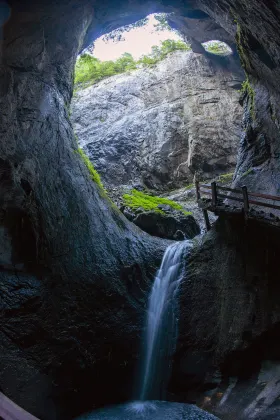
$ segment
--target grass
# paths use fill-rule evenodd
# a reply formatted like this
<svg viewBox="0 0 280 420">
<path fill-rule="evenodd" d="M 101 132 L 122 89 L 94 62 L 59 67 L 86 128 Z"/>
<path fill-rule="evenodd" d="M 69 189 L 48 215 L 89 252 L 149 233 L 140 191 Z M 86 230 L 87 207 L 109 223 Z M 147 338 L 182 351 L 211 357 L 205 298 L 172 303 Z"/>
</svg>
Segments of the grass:
<svg viewBox="0 0 280 420">
<path fill-rule="evenodd" d="M 90 174 L 91 179 L 103 190 L 105 191 L 104 187 L 101 180 L 100 176 L 96 170 L 88 157 L 83 150 L 79 147 L 77 150 L 77 152 L 81 157 L 85 164 Z"/>
<path fill-rule="evenodd" d="M 192 213 L 187 211 L 180 205 L 169 199 L 163 198 L 156 196 L 152 196 L 139 191 L 133 189 L 130 194 L 123 194 L 123 201 L 125 206 L 129 207 L 133 210 L 140 208 L 146 211 L 153 211 L 158 213 L 165 214 L 165 213 L 162 209 L 158 208 L 158 205 L 169 205 L 172 209 L 177 210 L 181 212 L 186 215 L 191 215 Z"/>
</svg>

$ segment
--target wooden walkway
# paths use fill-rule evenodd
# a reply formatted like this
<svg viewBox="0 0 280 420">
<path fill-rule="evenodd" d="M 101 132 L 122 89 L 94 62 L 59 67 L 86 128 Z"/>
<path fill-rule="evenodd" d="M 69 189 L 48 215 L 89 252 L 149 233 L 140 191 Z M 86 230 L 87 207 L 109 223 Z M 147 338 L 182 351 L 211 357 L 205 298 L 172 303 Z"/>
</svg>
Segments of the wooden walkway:
<svg viewBox="0 0 280 420">
<path fill-rule="evenodd" d="M 211 226 L 209 220 L 208 211 L 214 212 L 217 216 L 223 213 L 229 213 L 233 215 L 243 214 L 245 221 L 252 219 L 261 221 L 280 228 L 280 196 L 276 196 L 251 192 L 248 191 L 246 186 L 236 189 L 225 187 L 214 182 L 210 184 L 202 184 L 196 181 L 196 194 L 198 205 L 203 211 L 207 231 L 210 230 Z"/>
</svg>

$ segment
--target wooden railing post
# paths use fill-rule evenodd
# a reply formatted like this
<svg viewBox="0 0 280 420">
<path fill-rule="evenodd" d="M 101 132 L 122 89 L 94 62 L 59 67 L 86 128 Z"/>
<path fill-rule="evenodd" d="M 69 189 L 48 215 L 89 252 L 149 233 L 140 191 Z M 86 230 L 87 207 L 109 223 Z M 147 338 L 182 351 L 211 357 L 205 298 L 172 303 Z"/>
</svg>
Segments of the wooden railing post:
<svg viewBox="0 0 280 420">
<path fill-rule="evenodd" d="M 217 204 L 217 186 L 216 182 L 212 182 L 211 184 L 212 196 L 212 205 L 214 208 Z"/>
<path fill-rule="evenodd" d="M 195 183 L 196 192 L 197 202 L 201 197 L 200 190 L 199 181 L 196 180 Z"/>
<path fill-rule="evenodd" d="M 208 213 L 206 209 L 203 209 L 203 213 L 206 229 L 208 232 L 211 228 L 211 225 L 209 219 Z"/>
<path fill-rule="evenodd" d="M 244 205 L 244 214 L 246 219 L 247 219 L 249 211 L 249 203 L 247 187 L 246 186 L 242 186 L 243 199 Z"/>
</svg>

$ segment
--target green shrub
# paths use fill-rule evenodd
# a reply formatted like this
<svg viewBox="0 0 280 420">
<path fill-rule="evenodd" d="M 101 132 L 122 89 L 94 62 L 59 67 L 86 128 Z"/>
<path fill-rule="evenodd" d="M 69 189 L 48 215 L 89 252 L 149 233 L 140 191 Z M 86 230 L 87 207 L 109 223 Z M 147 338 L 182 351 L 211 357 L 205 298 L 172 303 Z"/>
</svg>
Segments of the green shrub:
<svg viewBox="0 0 280 420">
<path fill-rule="evenodd" d="M 171 200 L 164 198 L 149 195 L 139 191 L 133 189 L 130 194 L 123 194 L 123 201 L 125 206 L 129 207 L 134 210 L 141 208 L 146 211 L 154 211 L 158 213 L 165 214 L 165 212 L 157 207 L 159 205 L 168 205 L 174 209 L 180 211 L 186 215 L 189 215 L 193 213 L 187 211 L 180 205 Z"/>
<path fill-rule="evenodd" d="M 95 169 L 93 165 L 88 157 L 83 150 L 79 147 L 77 150 L 77 152 L 82 158 L 90 174 L 91 179 L 103 190 L 105 191 L 103 185 L 101 181 L 100 175 L 98 173 Z"/>
<path fill-rule="evenodd" d="M 190 46 L 182 41 L 166 40 L 162 42 L 160 47 L 154 46 L 152 48 L 152 54 L 143 56 L 137 61 L 134 60 L 131 54 L 127 53 L 123 54 L 120 58 L 115 61 L 102 61 L 88 54 L 82 54 L 77 61 L 75 69 L 75 88 L 82 88 L 108 77 L 130 71 L 142 67 L 149 67 L 154 65 L 165 58 L 170 53 L 176 50 L 191 50 Z"/>
</svg>

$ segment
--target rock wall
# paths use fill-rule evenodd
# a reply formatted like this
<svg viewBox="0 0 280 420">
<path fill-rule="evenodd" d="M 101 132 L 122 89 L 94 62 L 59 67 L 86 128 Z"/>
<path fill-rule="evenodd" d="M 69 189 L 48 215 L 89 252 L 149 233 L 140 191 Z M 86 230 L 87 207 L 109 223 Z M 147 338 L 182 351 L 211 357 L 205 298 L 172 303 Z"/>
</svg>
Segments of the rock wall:
<svg viewBox="0 0 280 420">
<path fill-rule="evenodd" d="M 140 233 L 119 215 L 104 198 L 90 179 L 81 159 L 75 154 L 76 144 L 67 112 L 72 92 L 73 70 L 77 54 L 95 35 L 145 16 L 147 12 L 161 11 L 162 4 L 177 7 L 177 13 L 202 16 L 194 8 L 202 8 L 213 17 L 204 17 L 211 26 L 215 19 L 234 38 L 238 19 L 242 37 L 241 45 L 246 69 L 256 92 L 254 121 L 247 119 L 247 133 L 252 133 L 241 145 L 243 169 L 249 168 L 254 157 L 262 155 L 263 145 L 269 145 L 269 151 L 256 172 L 253 185 L 260 189 L 268 188 L 279 193 L 279 130 L 279 46 L 279 6 L 277 2 L 234 0 L 187 2 L 189 10 L 179 1 L 163 0 L 160 7 L 146 2 L 71 0 L 52 1 L 48 0 L 23 2 L 10 0 L 11 13 L 1 14 L 1 30 L 0 127 L 1 247 L 0 288 L 0 387 L 3 392 L 42 420 L 65 419 L 73 418 L 77 413 L 107 403 L 119 402 L 130 397 L 132 373 L 137 352 L 145 304 L 145 289 L 162 254 L 162 244 Z M 273 240 L 270 256 L 265 255 L 266 238 L 257 234 L 250 245 L 256 254 L 251 256 L 246 276 L 240 274 L 246 265 L 239 250 L 246 243 L 240 223 L 232 229 L 223 224 L 221 235 L 225 234 L 222 244 L 216 235 L 197 252 L 191 271 L 191 284 L 185 283 L 182 304 L 182 351 L 179 365 L 183 384 L 197 358 L 187 358 L 190 345 L 201 360 L 199 349 L 204 342 L 205 354 L 217 349 L 253 348 L 240 365 L 238 353 L 228 360 L 227 376 L 236 377 L 248 363 L 256 361 L 250 372 L 257 372 L 265 358 L 272 367 L 279 358 L 279 295 L 278 266 L 279 244 Z M 273 391 L 259 398 L 261 404 L 277 393 L 278 379 L 272 383 Z M 262 377 L 259 384 L 254 376 L 252 384 L 259 388 L 266 380 Z M 256 348 L 260 348 L 264 356 L 254 358 Z M 203 375 L 210 370 L 210 364 L 202 366 Z M 268 263 L 274 274 L 263 268 Z M 183 386 L 182 399 L 187 397 Z M 248 393 L 244 391 L 240 396 L 247 397 Z M 222 341 L 216 345 L 221 333 Z"/>
<path fill-rule="evenodd" d="M 67 111 L 71 94 L 74 63 L 85 32 L 92 18 L 92 9 L 89 4 L 78 4 L 72 1 L 46 2 L 13 3 L 11 16 L 5 27 L 1 48 L 0 107 L 1 128 L 0 147 L 0 388 L 3 393 L 37 417 L 44 420 L 71 418 L 97 404 L 109 402 L 114 394 L 118 402 L 127 394 L 127 379 L 142 326 L 143 291 L 147 288 L 159 263 L 166 244 L 141 232 L 136 226 L 127 221 L 92 180 L 84 163 L 77 151 L 77 146 Z M 126 339 L 134 336 L 135 349 Z M 109 373 L 113 391 L 106 377 Z"/>
<path fill-rule="evenodd" d="M 192 182 L 195 171 L 205 178 L 222 173 L 234 172 L 241 130 L 242 108 L 239 103 L 239 91 L 244 74 L 231 57 L 220 58 L 220 62 L 192 52 L 178 51 L 171 54 L 153 68 L 134 71 L 130 73 L 109 78 L 83 90 L 76 92 L 72 101 L 71 112 L 71 119 L 80 144 L 92 161 L 104 181 L 110 186 L 142 184 L 155 189 L 168 189 Z"/>
<path fill-rule="evenodd" d="M 280 367 L 279 362 L 280 346 L 279 342 L 280 326 L 279 296 L 280 290 L 278 263 L 280 244 L 278 229 L 250 220 L 245 227 L 242 215 L 233 216 L 221 215 L 215 226 L 195 247 L 188 259 L 186 277 L 181 286 L 181 308 L 179 340 L 170 391 L 188 401 L 194 400 L 201 403 L 204 408 L 212 409 L 220 418 L 230 420 L 265 419 L 278 420 L 280 411 L 279 390 Z M 202 398 L 202 391 L 207 391 Z"/>
</svg>

